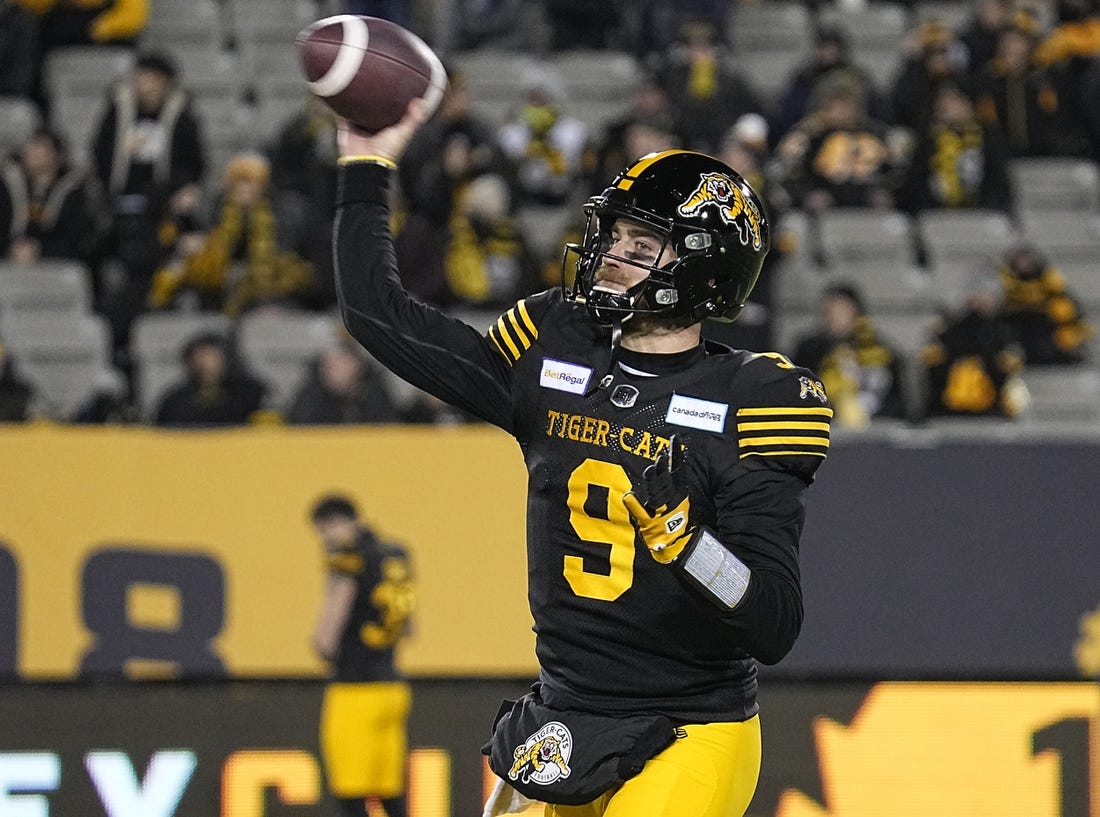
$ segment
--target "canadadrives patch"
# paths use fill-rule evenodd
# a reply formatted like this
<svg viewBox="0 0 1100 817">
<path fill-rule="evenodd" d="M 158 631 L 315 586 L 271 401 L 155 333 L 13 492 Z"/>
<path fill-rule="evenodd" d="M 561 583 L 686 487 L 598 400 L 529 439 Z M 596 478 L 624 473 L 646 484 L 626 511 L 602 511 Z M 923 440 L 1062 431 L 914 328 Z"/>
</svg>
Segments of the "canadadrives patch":
<svg viewBox="0 0 1100 817">
<path fill-rule="evenodd" d="M 723 432 L 726 417 L 729 408 L 728 404 L 695 398 L 673 393 L 665 419 L 667 423 L 719 433 Z"/>
<path fill-rule="evenodd" d="M 560 722 L 552 721 L 547 723 L 527 739 L 524 744 L 516 747 L 513 753 L 514 761 L 508 773 L 509 780 L 517 780 L 525 784 L 531 782 L 542 785 L 547 785 L 570 775 L 569 760 L 572 752 L 573 738 L 568 728 Z"/>
</svg>

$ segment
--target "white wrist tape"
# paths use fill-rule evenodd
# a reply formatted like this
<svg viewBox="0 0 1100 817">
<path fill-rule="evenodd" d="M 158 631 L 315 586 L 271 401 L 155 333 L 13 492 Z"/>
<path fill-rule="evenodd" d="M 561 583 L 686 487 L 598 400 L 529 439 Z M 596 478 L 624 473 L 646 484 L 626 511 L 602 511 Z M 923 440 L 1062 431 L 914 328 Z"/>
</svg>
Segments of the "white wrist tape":
<svg viewBox="0 0 1100 817">
<path fill-rule="evenodd" d="M 701 527 L 693 547 L 689 546 L 688 553 L 677 562 L 692 579 L 721 605 L 733 610 L 746 593 L 751 573 L 750 569 L 733 554 L 708 530 Z"/>
</svg>

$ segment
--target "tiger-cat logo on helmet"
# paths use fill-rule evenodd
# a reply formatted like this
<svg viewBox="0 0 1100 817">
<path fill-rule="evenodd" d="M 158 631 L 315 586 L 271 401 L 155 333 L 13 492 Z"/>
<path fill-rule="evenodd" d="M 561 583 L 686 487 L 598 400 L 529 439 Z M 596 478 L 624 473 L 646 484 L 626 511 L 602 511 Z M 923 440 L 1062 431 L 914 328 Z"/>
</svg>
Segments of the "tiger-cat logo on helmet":
<svg viewBox="0 0 1100 817">
<path fill-rule="evenodd" d="M 697 216 L 701 209 L 709 204 L 714 204 L 722 221 L 737 228 L 742 244 L 751 245 L 754 250 L 760 250 L 763 245 L 761 226 L 762 219 L 758 208 L 726 174 L 713 172 L 700 174 L 700 182 L 693 192 L 677 209 L 678 214 L 685 217 Z"/>
</svg>

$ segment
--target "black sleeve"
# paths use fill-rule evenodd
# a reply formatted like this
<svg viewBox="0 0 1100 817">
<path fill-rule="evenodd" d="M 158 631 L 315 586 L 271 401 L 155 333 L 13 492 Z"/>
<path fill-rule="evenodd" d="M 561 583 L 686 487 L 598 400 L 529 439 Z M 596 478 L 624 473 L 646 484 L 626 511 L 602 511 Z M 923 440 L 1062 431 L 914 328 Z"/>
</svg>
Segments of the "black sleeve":
<svg viewBox="0 0 1100 817">
<path fill-rule="evenodd" d="M 200 184 L 206 171 L 206 158 L 199 121 L 191 110 L 185 108 L 177 120 L 173 137 L 172 176 L 171 184 L 174 191 L 189 184 Z"/>
<path fill-rule="evenodd" d="M 86 209 L 85 188 L 81 183 L 67 193 L 61 205 L 56 222 L 51 230 L 42 236 L 42 257 L 71 258 L 81 257 L 89 223 Z"/>
<path fill-rule="evenodd" d="M 724 616 L 735 632 L 738 644 L 763 664 L 776 664 L 792 647 L 801 629 L 803 610 L 798 554 L 798 547 L 805 514 L 804 497 L 806 483 L 798 476 L 760 463 L 722 490 L 717 499 L 721 510 L 718 535 L 723 544 L 750 569 L 751 577 L 745 594 L 734 610 Z"/>
<path fill-rule="evenodd" d="M 334 244 L 336 287 L 342 318 L 350 333 L 386 367 L 413 385 L 510 432 L 514 425 L 510 393 L 511 369 L 493 342 L 469 325 L 410 297 L 401 285 L 389 225 L 388 189 L 392 172 L 374 163 L 352 163 L 340 169 Z"/>
</svg>

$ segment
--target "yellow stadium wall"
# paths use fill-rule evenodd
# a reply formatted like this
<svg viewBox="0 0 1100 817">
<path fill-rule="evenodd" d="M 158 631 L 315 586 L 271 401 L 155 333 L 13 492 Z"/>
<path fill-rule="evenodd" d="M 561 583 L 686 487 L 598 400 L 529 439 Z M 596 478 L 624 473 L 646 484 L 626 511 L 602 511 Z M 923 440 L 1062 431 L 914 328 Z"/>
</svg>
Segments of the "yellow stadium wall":
<svg viewBox="0 0 1100 817">
<path fill-rule="evenodd" d="M 511 437 L 491 427 L 444 429 L 410 427 L 311 429 L 264 428 L 177 433 L 134 428 L 0 427 L 0 542 L 14 559 L 18 591 L 15 666 L 24 679 L 73 678 L 93 638 L 81 616 L 81 571 L 88 556 L 107 546 L 170 553 L 202 553 L 214 559 L 225 573 L 225 625 L 212 646 L 231 676 L 312 676 L 323 670 L 308 646 L 324 583 L 320 547 L 309 526 L 308 511 L 315 498 L 328 491 L 344 491 L 358 502 L 365 518 L 381 535 L 401 541 L 412 550 L 421 594 L 415 632 L 399 659 L 408 673 L 430 675 L 530 675 L 537 671 L 525 587 L 524 512 L 526 475 L 519 450 Z M 170 628 L 179 603 L 170 589 L 151 587 L 126 597 L 134 620 Z M 133 666 L 134 673 L 171 674 L 171 668 Z"/>
</svg>

